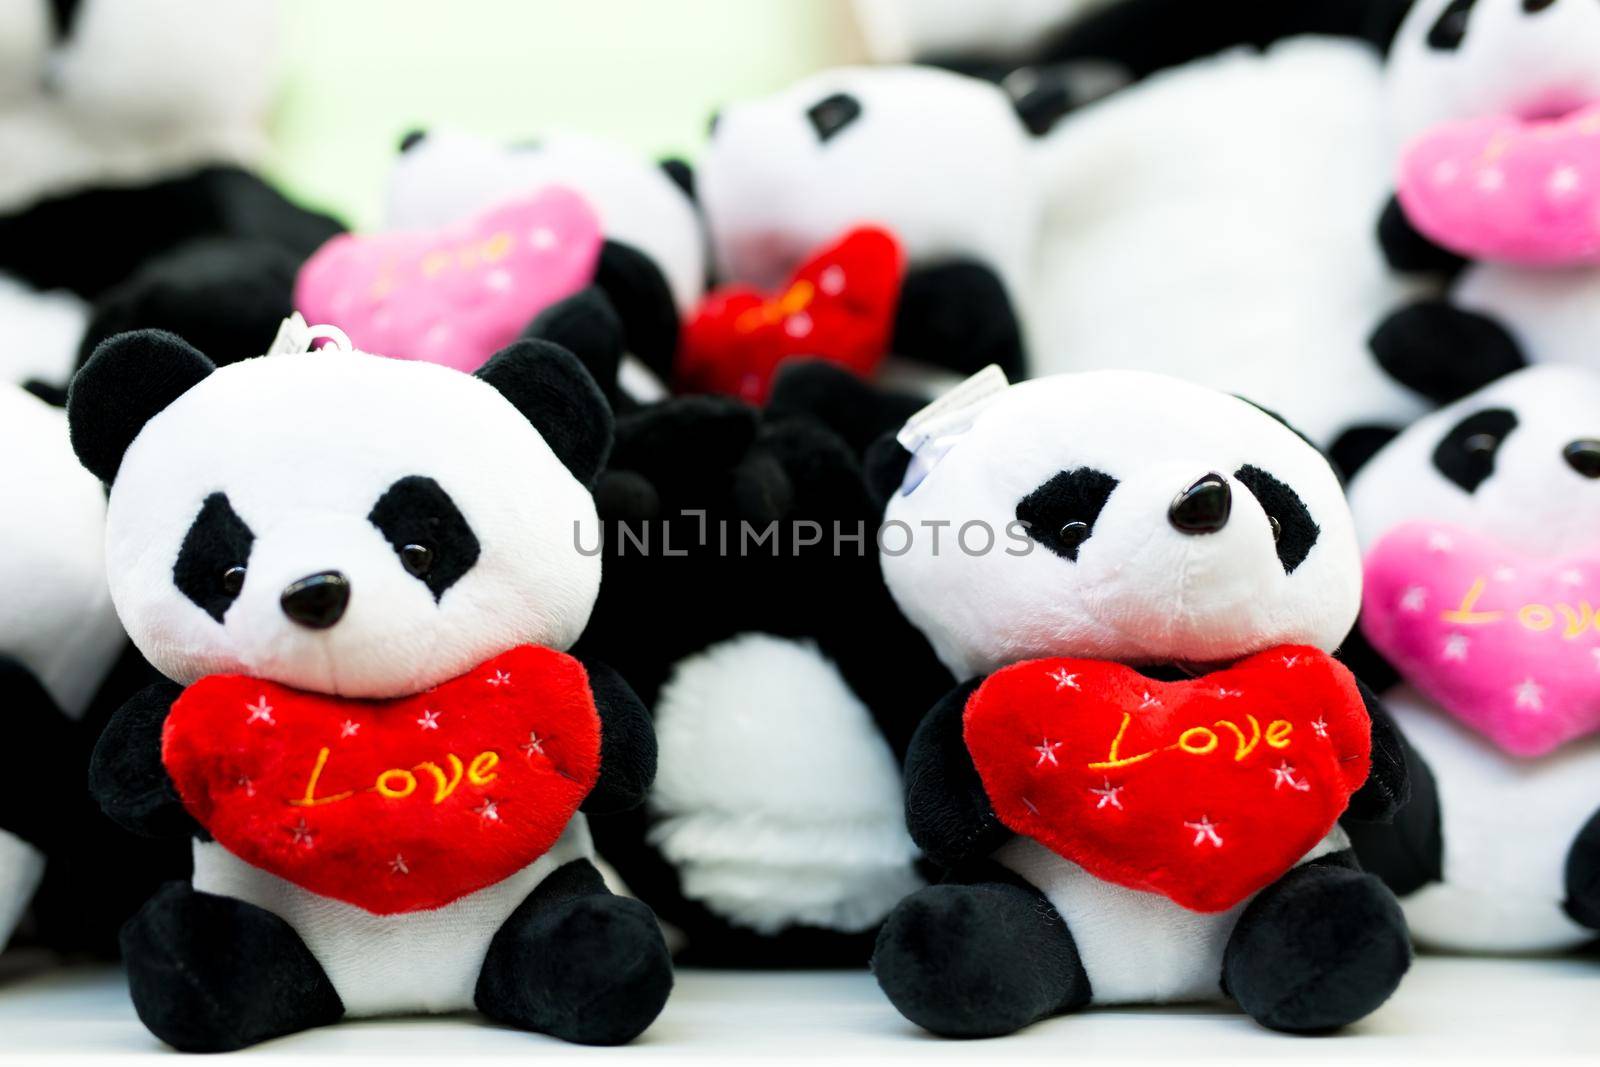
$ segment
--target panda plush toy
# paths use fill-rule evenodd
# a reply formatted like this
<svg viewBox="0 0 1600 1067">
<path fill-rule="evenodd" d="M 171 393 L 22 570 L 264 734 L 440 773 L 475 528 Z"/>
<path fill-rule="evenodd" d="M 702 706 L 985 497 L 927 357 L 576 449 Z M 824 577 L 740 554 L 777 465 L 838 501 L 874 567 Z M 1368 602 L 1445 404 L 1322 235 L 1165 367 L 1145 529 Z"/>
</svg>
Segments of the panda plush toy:
<svg viewBox="0 0 1600 1067">
<path fill-rule="evenodd" d="M 273 88 L 277 6 L 276 0 L 171 0 L 153 5 L 133 0 L 14 0 L 0 14 L 0 153 L 7 163 L 0 177 L 0 274 L 13 287 L 53 294 L 50 300 L 89 321 L 70 347 L 51 346 L 51 365 L 28 368 L 41 387 L 59 393 L 94 339 L 129 326 L 171 326 L 227 348 L 227 359 L 263 350 L 288 310 L 295 265 L 340 227 L 331 218 L 293 206 L 248 169 L 266 154 L 265 121 Z"/>
<path fill-rule="evenodd" d="M 1322 1032 L 1360 1019 L 1385 1001 L 1409 966 L 1410 948 L 1401 912 L 1387 887 L 1357 866 L 1339 819 L 1385 819 L 1406 793 L 1401 745 L 1377 703 L 1329 654 L 1351 628 L 1360 603 L 1360 556 L 1338 478 L 1323 456 L 1275 418 L 1234 397 L 1157 375 L 1114 371 L 1052 376 L 962 395 L 913 420 L 875 467 L 887 492 L 883 572 L 896 601 L 962 683 L 919 726 L 906 765 L 908 822 L 914 839 L 951 877 L 906 899 L 885 922 L 872 964 L 883 990 L 909 1020 L 944 1036 L 998 1035 L 1088 1005 L 1233 999 L 1261 1025 L 1289 1032 Z"/>
<path fill-rule="evenodd" d="M 623 810 L 640 802 L 655 772 L 655 745 L 646 711 L 615 671 L 565 654 L 584 628 L 600 584 L 595 508 L 588 487 L 610 447 L 611 417 L 597 388 L 570 352 L 531 340 L 505 349 L 475 375 L 345 350 L 284 351 L 220 368 L 174 335 L 148 330 L 108 339 L 73 380 L 68 407 L 73 444 L 82 463 L 111 488 L 105 540 L 111 597 L 133 642 L 168 679 L 127 702 L 100 739 L 89 783 L 107 813 L 134 832 L 195 841 L 193 882 L 164 886 L 122 932 L 133 1005 L 152 1033 L 181 1050 L 229 1050 L 350 1016 L 473 1009 L 513 1026 L 590 1044 L 629 1041 L 656 1017 L 671 986 L 670 962 L 655 917 L 639 902 L 611 896 L 593 866 L 583 811 Z M 311 394 L 340 412 L 307 420 L 290 415 Z"/>
<path fill-rule="evenodd" d="M 73 459 L 64 414 L 13 385 L 0 383 L 0 440 L 9 459 L 0 472 L 0 489 L 9 505 L 0 526 L 0 564 L 6 596 L 0 603 L 0 679 L 11 750 L 18 755 L 4 779 L 0 819 L 0 948 L 7 943 L 46 876 L 47 862 L 61 862 L 85 837 L 85 806 L 78 802 L 88 754 L 87 713 L 126 645 L 105 582 L 103 551 L 105 500 L 99 485 Z M 80 887 L 70 898 L 80 906 L 74 922 L 101 927 L 98 904 Z"/>
<path fill-rule="evenodd" d="M 1396 309 L 1375 334 L 1372 347 L 1383 366 L 1399 381 L 1431 399 L 1448 402 L 1526 363 L 1570 363 L 1595 367 L 1600 330 L 1600 241 L 1594 196 L 1600 176 L 1594 131 L 1600 127 L 1600 8 L 1586 3 L 1501 0 L 1417 0 L 1389 50 L 1386 105 L 1398 156 L 1396 193 L 1379 225 L 1382 246 L 1396 268 L 1447 280 L 1448 294 L 1424 297 Z"/>
<path fill-rule="evenodd" d="M 873 535 L 878 517 L 857 456 L 874 430 L 911 413 L 845 372 L 816 361 L 786 367 L 765 410 L 726 397 L 678 396 L 619 416 L 616 447 L 596 491 L 605 532 L 605 582 L 581 648 L 618 666 L 653 710 L 661 770 L 644 808 L 592 821 L 598 849 L 632 891 L 684 935 L 679 961 L 711 967 L 864 966 L 878 926 L 898 900 L 923 884 L 917 853 L 904 825 L 900 766 L 917 720 L 950 683 L 925 641 L 900 615 L 881 580 Z"/>
<path fill-rule="evenodd" d="M 1600 375 L 1586 367 L 1542 366 L 1520 370 L 1420 420 L 1377 453 L 1350 485 L 1350 502 L 1367 560 L 1359 671 L 1380 688 L 1414 748 L 1412 799 L 1391 826 L 1351 828 L 1359 855 L 1399 893 L 1414 936 L 1424 946 L 1468 952 L 1547 952 L 1589 943 L 1600 931 L 1600 738 L 1595 665 L 1600 656 L 1590 584 L 1600 570 Z"/>
</svg>

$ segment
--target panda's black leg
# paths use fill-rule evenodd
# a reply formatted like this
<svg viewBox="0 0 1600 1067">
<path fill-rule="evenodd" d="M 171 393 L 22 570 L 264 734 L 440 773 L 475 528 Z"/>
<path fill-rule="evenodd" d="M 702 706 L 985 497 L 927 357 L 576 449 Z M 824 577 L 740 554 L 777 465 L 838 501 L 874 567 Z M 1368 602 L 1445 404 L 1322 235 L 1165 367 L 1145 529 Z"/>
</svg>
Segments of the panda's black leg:
<svg viewBox="0 0 1600 1067">
<path fill-rule="evenodd" d="M 991 364 L 998 364 L 1012 381 L 1026 376 L 1026 361 L 1020 324 L 1004 282 L 988 266 L 972 260 L 960 260 L 910 270 L 903 283 L 894 326 L 891 352 L 966 376 Z"/>
<path fill-rule="evenodd" d="M 1262 892 L 1247 906 L 1229 940 L 1223 964 L 1223 987 L 1254 1020 L 1271 1029 L 1299 1033 L 1326 1032 L 1357 1021 L 1379 1007 L 1397 987 L 1411 960 L 1409 937 L 1399 903 L 1376 876 L 1339 863 L 1317 862 L 1299 866 Z"/>
<path fill-rule="evenodd" d="M 276 1037 L 336 1022 L 344 1013 L 343 1004 L 320 965 L 288 923 L 268 911 L 239 900 L 196 891 L 185 883 L 170 883 L 162 888 L 123 929 L 121 940 L 133 1003 L 140 1018 L 154 1035 L 180 1051 L 217 1052 L 240 1049 Z"/>
<path fill-rule="evenodd" d="M 1600 811 L 1597 811 L 1582 828 L 1569 851 L 1565 867 L 1566 894 L 1565 909 L 1574 921 L 1589 928 L 1600 930 Z"/>
<path fill-rule="evenodd" d="M 1525 365 L 1526 359 L 1508 331 L 1493 319 L 1452 305 L 1442 299 L 1422 300 L 1396 311 L 1379 325 L 1368 343 L 1379 365 L 1399 383 L 1438 403 L 1451 402 Z"/>
<path fill-rule="evenodd" d="M 1090 984 L 1067 925 L 1042 893 L 992 864 L 983 872 L 1000 880 L 941 884 L 922 889 L 897 905 L 880 932 L 872 964 L 878 982 L 892 1003 L 907 1019 L 932 1032 L 949 1037 L 981 1037 L 1008 1034 L 1039 1020 L 1086 1006 L 1090 999 Z"/>
<path fill-rule="evenodd" d="M 610 894 L 592 863 L 578 859 L 552 872 L 509 917 L 493 938 L 477 984 L 475 999 L 480 1011 L 497 1021 L 582 1044 L 615 1045 L 631 1041 L 654 1021 L 667 1000 L 673 981 L 671 961 L 659 925 L 648 907 L 639 901 Z"/>
</svg>

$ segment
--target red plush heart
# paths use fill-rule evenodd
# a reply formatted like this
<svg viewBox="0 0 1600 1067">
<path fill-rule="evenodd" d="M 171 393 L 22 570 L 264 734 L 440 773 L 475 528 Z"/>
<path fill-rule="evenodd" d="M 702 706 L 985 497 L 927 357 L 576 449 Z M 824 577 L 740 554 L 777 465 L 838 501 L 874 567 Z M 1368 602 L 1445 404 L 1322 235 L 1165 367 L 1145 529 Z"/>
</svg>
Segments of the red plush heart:
<svg viewBox="0 0 1600 1067">
<path fill-rule="evenodd" d="M 502 880 L 536 860 L 554 844 L 597 779 L 600 765 L 600 722 L 584 668 L 575 658 L 548 649 L 524 646 L 501 655 L 468 673 L 415 696 L 381 701 L 349 700 L 296 690 L 244 676 L 210 675 L 186 689 L 171 709 L 163 734 L 163 760 L 188 811 L 218 842 L 245 861 L 310 890 L 382 914 L 433 909 Z"/>
<path fill-rule="evenodd" d="M 834 362 L 864 376 L 871 374 L 887 353 L 905 265 L 904 254 L 898 241 L 888 232 L 874 227 L 855 228 L 807 261 L 795 272 L 784 292 L 773 297 L 746 286 L 731 286 L 711 292 L 684 328 L 677 360 L 676 385 L 683 391 L 734 395 L 755 403 L 764 402 L 779 364 L 791 357 L 814 357 Z"/>
<path fill-rule="evenodd" d="M 1156 682 L 1121 664 L 1065 658 L 1022 662 L 995 673 L 971 696 L 965 711 L 965 741 L 999 820 L 1016 833 L 1035 839 L 1100 879 L 1160 894 L 1193 911 L 1216 912 L 1232 907 L 1284 874 L 1329 832 L 1370 770 L 1370 723 L 1356 683 L 1346 668 L 1316 649 L 1288 645 L 1249 657 L 1231 668 L 1177 683 Z"/>
</svg>

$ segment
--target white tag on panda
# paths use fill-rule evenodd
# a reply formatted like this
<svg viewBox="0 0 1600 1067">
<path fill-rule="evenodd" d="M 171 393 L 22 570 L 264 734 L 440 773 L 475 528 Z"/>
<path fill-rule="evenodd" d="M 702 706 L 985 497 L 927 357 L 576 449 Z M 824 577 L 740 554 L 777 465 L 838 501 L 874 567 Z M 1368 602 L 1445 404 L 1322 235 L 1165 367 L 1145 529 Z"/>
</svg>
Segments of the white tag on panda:
<svg viewBox="0 0 1600 1067">
<path fill-rule="evenodd" d="M 897 435 L 897 442 L 912 455 L 901 485 L 901 495 L 911 493 L 985 408 L 1010 385 L 1005 373 L 996 365 L 991 364 L 956 386 L 910 417 Z"/>
<path fill-rule="evenodd" d="M 347 334 L 339 328 L 330 324 L 309 325 L 299 312 L 294 312 L 281 323 L 274 340 L 266 352 L 267 356 L 310 352 L 315 340 L 324 339 L 330 341 L 333 347 L 342 352 L 353 352 L 353 346 Z"/>
</svg>

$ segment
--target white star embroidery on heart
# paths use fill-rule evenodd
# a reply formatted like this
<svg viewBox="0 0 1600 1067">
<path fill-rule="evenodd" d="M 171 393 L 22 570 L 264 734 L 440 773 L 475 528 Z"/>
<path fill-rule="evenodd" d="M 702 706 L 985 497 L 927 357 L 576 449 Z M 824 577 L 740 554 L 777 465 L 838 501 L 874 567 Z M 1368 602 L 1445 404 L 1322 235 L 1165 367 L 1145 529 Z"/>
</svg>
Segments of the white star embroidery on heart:
<svg viewBox="0 0 1600 1067">
<path fill-rule="evenodd" d="M 522 751 L 530 755 L 537 754 L 544 755 L 543 742 L 539 737 L 536 732 L 530 732 L 528 741 L 520 746 Z"/>
<path fill-rule="evenodd" d="M 1142 695 L 1142 699 L 1139 708 L 1140 710 L 1161 706 L 1161 701 L 1146 690 Z"/>
<path fill-rule="evenodd" d="M 1319 738 L 1328 738 L 1329 734 L 1329 728 L 1324 718 L 1319 717 L 1318 719 L 1311 723 L 1312 728 Z"/>
<path fill-rule="evenodd" d="M 1443 645 L 1441 656 L 1443 661 L 1465 662 L 1470 644 L 1469 640 L 1464 634 L 1454 633 L 1447 636 Z"/>
<path fill-rule="evenodd" d="M 247 797 L 254 797 L 256 793 L 252 780 L 247 777 L 241 777 L 236 780 L 236 785 L 244 792 Z"/>
<path fill-rule="evenodd" d="M 250 714 L 246 725 L 262 722 L 268 725 L 276 725 L 272 714 L 274 709 L 268 703 L 264 694 L 258 698 L 258 703 L 251 705 L 246 705 L 246 709 Z"/>
<path fill-rule="evenodd" d="M 495 801 L 486 799 L 479 807 L 472 809 L 473 813 L 479 815 L 485 821 L 500 821 L 500 816 L 498 812 L 498 807 Z"/>
<path fill-rule="evenodd" d="M 389 864 L 389 868 L 391 873 L 399 875 L 406 875 L 410 873 L 410 869 L 403 856 L 398 853 Z"/>
<path fill-rule="evenodd" d="M 345 738 L 356 736 L 360 728 L 360 724 L 350 720 L 345 720 L 341 726 L 340 737 Z"/>
<path fill-rule="evenodd" d="M 1099 798 L 1095 805 L 1096 810 L 1103 809 L 1109 805 L 1118 809 L 1124 809 L 1118 795 L 1126 788 L 1122 786 L 1114 786 L 1106 779 L 1103 787 L 1099 788 L 1090 787 L 1089 792 Z"/>
<path fill-rule="evenodd" d="M 1591 650 L 1591 655 L 1595 660 L 1597 669 L 1600 669 L 1600 646 Z"/>
<path fill-rule="evenodd" d="M 1210 821 L 1208 817 L 1202 817 L 1198 822 L 1186 822 L 1182 825 L 1196 832 L 1192 844 L 1197 847 L 1209 841 L 1215 847 L 1222 847 L 1223 840 L 1217 831 L 1215 824 Z"/>
<path fill-rule="evenodd" d="M 1428 540 L 1428 547 L 1431 552 L 1447 553 L 1453 550 L 1453 539 L 1445 533 L 1436 531 L 1430 534 Z"/>
<path fill-rule="evenodd" d="M 291 835 L 292 843 L 309 848 L 313 846 L 315 833 L 307 824 L 306 820 L 302 817 L 295 826 L 287 828 L 287 832 Z"/>
<path fill-rule="evenodd" d="M 1407 588 L 1404 592 L 1399 603 L 1401 610 L 1411 613 L 1421 613 L 1426 609 L 1428 592 L 1425 587 L 1413 585 Z"/>
<path fill-rule="evenodd" d="M 1295 769 L 1285 761 L 1281 761 L 1277 768 L 1271 768 L 1275 778 L 1274 787 L 1275 792 L 1285 785 L 1296 791 L 1307 792 L 1310 788 L 1309 782 L 1295 779 Z"/>
<path fill-rule="evenodd" d="M 1043 766 L 1047 761 L 1054 766 L 1060 766 L 1055 752 L 1064 742 L 1052 742 L 1047 738 L 1043 738 L 1041 744 L 1032 747 L 1038 756 L 1035 766 L 1037 768 Z"/>
<path fill-rule="evenodd" d="M 1076 674 L 1070 673 L 1064 668 L 1059 668 L 1049 673 L 1049 677 L 1056 682 L 1056 691 L 1068 688 L 1076 690 L 1080 688 Z"/>
<path fill-rule="evenodd" d="M 508 672 L 496 670 L 494 675 L 486 679 L 488 685 L 498 687 L 508 685 L 511 681 L 511 677 Z"/>
<path fill-rule="evenodd" d="M 1584 576 L 1581 571 L 1574 568 L 1570 568 L 1565 570 L 1559 575 L 1559 579 L 1563 584 L 1571 586 L 1578 586 L 1584 584 Z"/>
<path fill-rule="evenodd" d="M 1533 679 L 1527 678 L 1515 688 L 1515 700 L 1517 708 L 1528 710 L 1542 710 L 1542 688 Z"/>
<path fill-rule="evenodd" d="M 1516 573 L 1515 569 L 1509 566 L 1503 565 L 1496 568 L 1493 574 L 1494 579 L 1501 582 L 1509 582 L 1516 580 Z"/>
<path fill-rule="evenodd" d="M 1297 654 L 1292 655 L 1285 655 L 1281 658 L 1286 668 L 1294 668 L 1301 660 L 1301 656 Z"/>
<path fill-rule="evenodd" d="M 1241 697 L 1243 694 L 1241 690 L 1235 689 L 1231 689 L 1224 687 L 1219 687 L 1218 694 L 1219 698 L 1225 699 Z"/>
<path fill-rule="evenodd" d="M 425 710 L 422 715 L 423 716 L 415 721 L 424 730 L 439 730 L 438 720 L 441 715 L 437 711 Z"/>
</svg>

